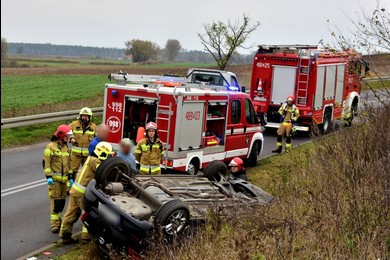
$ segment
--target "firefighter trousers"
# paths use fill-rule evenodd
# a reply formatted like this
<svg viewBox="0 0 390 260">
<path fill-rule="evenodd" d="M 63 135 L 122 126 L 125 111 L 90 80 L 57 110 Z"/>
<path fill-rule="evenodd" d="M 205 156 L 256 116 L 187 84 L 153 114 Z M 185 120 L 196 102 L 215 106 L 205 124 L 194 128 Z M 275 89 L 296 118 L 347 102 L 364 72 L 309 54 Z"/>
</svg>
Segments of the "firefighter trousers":
<svg viewBox="0 0 390 260">
<path fill-rule="evenodd" d="M 291 130 L 293 126 L 292 123 L 289 123 L 283 122 L 278 129 L 277 134 L 277 140 L 276 149 L 279 150 L 277 149 L 281 150 L 283 145 L 283 137 L 286 136 L 286 144 L 285 148 L 286 152 L 287 152 L 291 151 L 292 145 Z"/>
<path fill-rule="evenodd" d="M 72 152 L 71 157 L 71 169 L 75 175 L 77 173 L 81 165 L 82 166 L 84 164 L 88 156 L 83 156 L 83 155 Z M 73 177 L 76 178 L 76 176 Z"/>
<path fill-rule="evenodd" d="M 51 228 L 60 228 L 62 216 L 62 212 L 65 206 L 66 195 L 66 189 L 67 185 L 66 182 L 62 183 L 63 182 L 57 182 L 55 181 L 53 185 L 48 185 L 48 195 L 50 199 L 50 216 Z"/>
<path fill-rule="evenodd" d="M 76 223 L 80 216 L 83 208 L 83 197 L 77 197 L 70 195 L 67 209 L 63 219 L 59 235 L 61 238 L 70 237 L 72 233 L 73 225 Z M 85 226 L 83 224 L 81 235 L 81 239 L 85 240 L 89 239 L 89 235 L 87 230 Z"/>
</svg>

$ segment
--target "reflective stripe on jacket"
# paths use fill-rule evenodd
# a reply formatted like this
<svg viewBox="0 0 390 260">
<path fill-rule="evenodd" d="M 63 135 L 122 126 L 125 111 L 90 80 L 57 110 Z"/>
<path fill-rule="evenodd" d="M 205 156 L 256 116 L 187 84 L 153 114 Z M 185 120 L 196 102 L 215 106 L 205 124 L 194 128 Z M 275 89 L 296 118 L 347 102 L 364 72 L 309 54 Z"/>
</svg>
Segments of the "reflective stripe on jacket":
<svg viewBox="0 0 390 260">
<path fill-rule="evenodd" d="M 149 173 L 149 172 L 153 174 L 153 173 L 158 172 L 162 169 L 161 168 L 160 165 L 147 165 L 141 164 L 140 167 L 140 171 L 142 172 Z"/>
<path fill-rule="evenodd" d="M 70 154 L 69 147 L 65 144 L 60 141 L 51 142 L 45 147 L 43 155 L 43 167 L 45 175 L 51 177 L 56 181 L 63 182 L 67 181 L 68 177 L 68 173 L 72 173 L 70 166 Z"/>
<path fill-rule="evenodd" d="M 280 122 L 287 122 L 291 120 L 293 121 L 297 121 L 297 120 L 300 115 L 299 109 L 293 103 L 290 107 L 287 103 L 284 103 L 279 109 L 279 111 L 278 111 L 281 116 L 283 116 L 283 121 Z"/>
<path fill-rule="evenodd" d="M 88 156 L 88 148 L 89 144 L 96 134 L 96 129 L 97 129 L 96 125 L 92 122 L 89 122 L 84 132 L 83 127 L 81 120 L 77 120 L 72 122 L 69 126 L 72 130 L 74 136 L 77 142 L 77 143 L 73 145 L 72 149 L 72 153 L 79 154 L 79 155 Z"/>
<path fill-rule="evenodd" d="M 70 191 L 70 195 L 77 197 L 80 197 L 84 195 L 85 191 L 86 188 L 88 184 L 95 176 L 96 171 L 101 162 L 99 159 L 93 156 L 88 156 L 87 160 L 86 161 L 81 169 L 77 174 L 76 180 L 75 181 Z"/>
<path fill-rule="evenodd" d="M 160 139 L 158 137 L 154 143 L 149 143 L 146 137 L 145 139 L 140 140 L 137 145 L 135 149 L 135 156 L 137 160 L 141 165 L 150 166 L 160 166 L 160 164 L 161 160 L 164 155 L 164 147 Z"/>
</svg>

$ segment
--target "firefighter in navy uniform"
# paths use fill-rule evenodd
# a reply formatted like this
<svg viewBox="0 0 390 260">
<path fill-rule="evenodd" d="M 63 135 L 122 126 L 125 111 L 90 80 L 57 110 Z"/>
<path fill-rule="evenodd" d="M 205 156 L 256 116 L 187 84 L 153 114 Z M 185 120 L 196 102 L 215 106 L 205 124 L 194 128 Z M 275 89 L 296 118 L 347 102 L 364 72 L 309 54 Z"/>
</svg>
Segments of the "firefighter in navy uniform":
<svg viewBox="0 0 390 260">
<path fill-rule="evenodd" d="M 103 141 L 98 143 L 95 148 L 93 154 L 88 157 L 85 163 L 77 175 L 74 183 L 71 188 L 68 206 L 62 223 L 60 233 L 59 235 L 62 239 L 62 244 L 71 244 L 76 243 L 79 241 L 72 238 L 72 232 L 73 224 L 77 221 L 80 216 L 83 209 L 83 199 L 86 188 L 88 184 L 95 176 L 96 171 L 102 161 L 106 159 L 113 154 L 112 146 L 108 143 Z M 90 240 L 88 232 L 85 226 L 83 224 L 81 235 L 81 239 L 83 242 L 87 242 Z"/>
<path fill-rule="evenodd" d="M 67 190 L 67 182 L 73 183 L 73 173 L 70 167 L 70 150 L 67 144 L 72 135 L 72 129 L 67 125 L 60 125 L 52 137 L 50 142 L 45 148 L 43 156 L 43 167 L 46 177 L 48 185 L 48 195 L 50 199 L 50 213 L 51 229 L 53 233 L 58 233 L 60 228 L 61 222 L 62 212 L 64 208 Z"/>
<path fill-rule="evenodd" d="M 291 136 L 293 125 L 297 120 L 300 115 L 299 110 L 294 103 L 295 99 L 294 96 L 290 95 L 287 98 L 285 103 L 280 107 L 278 112 L 281 116 L 281 123 L 278 129 L 277 134 L 277 140 L 276 149 L 271 152 L 276 153 L 281 153 L 283 144 L 283 137 L 286 136 L 286 142 L 285 151 L 290 152 L 292 148 L 292 136 Z"/>
<path fill-rule="evenodd" d="M 92 111 L 89 107 L 85 107 L 80 110 L 78 119 L 69 124 L 69 127 L 72 129 L 74 136 L 70 141 L 72 143 L 71 156 L 72 163 L 71 168 L 75 175 L 79 169 L 84 163 L 89 155 L 88 151 L 88 147 L 90 143 L 95 136 L 97 128 L 96 124 L 92 122 Z M 69 184 L 68 186 L 68 192 L 69 190 Z"/>
<path fill-rule="evenodd" d="M 153 122 L 150 122 L 146 124 L 145 130 L 146 132 L 146 137 L 140 140 L 137 145 L 135 149 L 135 155 L 136 159 L 140 164 L 140 174 L 161 174 L 161 170 L 160 163 L 164 155 L 164 148 L 163 144 L 158 136 L 157 131 L 157 124 Z"/>
</svg>

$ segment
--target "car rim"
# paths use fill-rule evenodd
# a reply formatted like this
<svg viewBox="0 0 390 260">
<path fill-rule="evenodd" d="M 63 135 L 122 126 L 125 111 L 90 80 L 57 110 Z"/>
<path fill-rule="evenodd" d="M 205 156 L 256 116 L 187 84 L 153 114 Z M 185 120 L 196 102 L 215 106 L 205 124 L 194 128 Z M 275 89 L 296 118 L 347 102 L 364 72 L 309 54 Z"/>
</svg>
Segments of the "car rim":
<svg viewBox="0 0 390 260">
<path fill-rule="evenodd" d="M 172 213 L 170 217 L 168 218 L 167 223 L 165 226 L 165 230 L 167 234 L 172 235 L 179 233 L 184 227 L 186 225 L 187 221 L 187 212 L 184 210 L 178 210 L 173 213 Z"/>
</svg>

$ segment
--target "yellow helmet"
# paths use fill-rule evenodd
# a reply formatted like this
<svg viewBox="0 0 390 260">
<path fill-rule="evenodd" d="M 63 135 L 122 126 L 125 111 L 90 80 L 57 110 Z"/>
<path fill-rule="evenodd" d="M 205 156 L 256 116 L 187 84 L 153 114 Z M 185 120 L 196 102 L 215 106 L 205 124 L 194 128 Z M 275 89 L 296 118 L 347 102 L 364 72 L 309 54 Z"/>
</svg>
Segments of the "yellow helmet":
<svg viewBox="0 0 390 260">
<path fill-rule="evenodd" d="M 110 143 L 103 141 L 101 142 L 99 142 L 96 146 L 94 152 L 97 156 L 98 159 L 103 160 L 107 159 L 107 158 L 113 154 L 114 154 L 113 149 Z"/>
<path fill-rule="evenodd" d="M 87 107 L 83 107 L 80 111 L 79 113 L 79 117 L 80 119 L 82 115 L 86 115 L 90 116 L 90 120 L 92 120 L 92 114 L 93 114 L 91 109 Z"/>
</svg>

